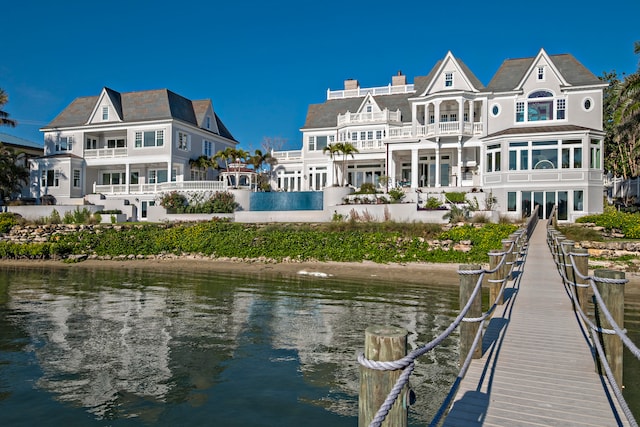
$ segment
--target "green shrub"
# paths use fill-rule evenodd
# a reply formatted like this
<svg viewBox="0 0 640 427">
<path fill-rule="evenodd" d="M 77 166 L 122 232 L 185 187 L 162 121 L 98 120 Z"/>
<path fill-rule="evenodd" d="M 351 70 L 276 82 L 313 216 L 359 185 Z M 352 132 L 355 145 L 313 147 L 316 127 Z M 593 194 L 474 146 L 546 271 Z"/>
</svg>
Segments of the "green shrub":
<svg viewBox="0 0 640 427">
<path fill-rule="evenodd" d="M 464 192 L 447 192 L 446 191 L 445 196 L 451 203 L 464 203 L 466 199 L 466 193 Z"/>
<path fill-rule="evenodd" d="M 374 184 L 373 183 L 365 182 L 360 187 L 358 194 L 376 194 L 376 188 Z"/>
<path fill-rule="evenodd" d="M 606 208 L 604 213 L 600 214 L 584 216 L 575 221 L 579 223 L 592 223 L 604 228 L 607 232 L 618 231 L 625 235 L 626 238 L 636 239 L 640 238 L 640 213 L 630 213 L 620 212 L 612 208 Z"/>
<path fill-rule="evenodd" d="M 218 213 L 233 213 L 239 205 L 235 200 L 235 198 L 233 194 L 229 192 L 216 192 L 212 199 L 213 208 L 213 212 Z"/>
<path fill-rule="evenodd" d="M 4 212 L 6 213 L 0 213 L 0 233 L 8 233 L 11 229 L 13 226 L 18 224 L 18 221 L 14 214 Z"/>
<path fill-rule="evenodd" d="M 428 209 L 436 209 L 441 208 L 442 204 L 438 198 L 434 197 L 428 197 L 427 202 L 426 200 L 425 207 Z"/>
<path fill-rule="evenodd" d="M 160 205 L 164 208 L 170 210 L 174 210 L 180 212 L 187 204 L 187 200 L 186 196 L 176 191 L 171 191 L 173 192 L 166 193 L 162 195 L 160 201 Z"/>
<path fill-rule="evenodd" d="M 391 199 L 392 203 L 399 203 L 405 198 L 405 194 L 403 190 L 400 188 L 390 188 L 388 192 L 389 196 Z"/>
</svg>

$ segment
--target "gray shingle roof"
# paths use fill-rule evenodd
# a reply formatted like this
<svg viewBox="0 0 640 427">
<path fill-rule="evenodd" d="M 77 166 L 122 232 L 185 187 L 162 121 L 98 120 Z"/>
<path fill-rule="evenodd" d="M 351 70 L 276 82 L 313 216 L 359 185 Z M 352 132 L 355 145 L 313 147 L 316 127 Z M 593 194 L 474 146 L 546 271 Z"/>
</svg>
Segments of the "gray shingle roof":
<svg viewBox="0 0 640 427">
<path fill-rule="evenodd" d="M 171 119 L 177 119 L 191 124 L 201 128 L 203 118 L 198 119 L 195 112 L 202 113 L 202 104 L 210 105 L 211 100 L 192 101 L 167 89 L 120 93 L 111 89 L 105 88 L 110 99 L 121 118 L 125 122 L 132 122 Z M 99 97 L 78 97 L 46 126 L 42 130 L 77 126 L 81 126 L 87 123 Z M 216 118 L 221 136 L 236 141 L 228 130 L 222 123 L 220 119 L 216 114 Z"/>
<path fill-rule="evenodd" d="M 536 57 L 528 57 L 530 58 L 510 59 L 505 60 L 492 79 L 487 87 L 490 91 L 497 92 L 510 91 L 515 89 L 522 79 Z M 599 79 L 570 54 L 560 54 L 558 55 L 550 55 L 549 58 L 568 83 L 575 86 L 598 84 L 603 83 Z"/>
<path fill-rule="evenodd" d="M 346 113 L 348 111 L 353 113 L 357 112 L 365 97 L 364 96 L 350 98 L 329 100 L 322 104 L 311 104 L 308 109 L 306 120 L 303 129 L 330 127 L 335 127 L 337 124 L 337 115 Z M 411 122 L 411 107 L 408 99 L 414 93 L 406 94 L 382 95 L 372 97 L 382 110 L 386 108 L 390 111 L 400 110 L 403 122 Z"/>
<path fill-rule="evenodd" d="M 8 134 L 0 132 L 0 143 L 17 147 L 22 147 L 43 150 L 43 143 L 38 143 Z"/>
</svg>

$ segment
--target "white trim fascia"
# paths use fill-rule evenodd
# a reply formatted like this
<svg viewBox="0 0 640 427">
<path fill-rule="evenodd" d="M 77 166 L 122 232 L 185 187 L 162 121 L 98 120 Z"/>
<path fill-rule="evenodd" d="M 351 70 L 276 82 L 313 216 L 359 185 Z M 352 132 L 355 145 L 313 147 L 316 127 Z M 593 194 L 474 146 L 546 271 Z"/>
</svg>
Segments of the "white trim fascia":
<svg viewBox="0 0 640 427">
<path fill-rule="evenodd" d="M 549 134 L 565 136 L 570 135 L 581 135 L 592 134 L 599 135 L 603 137 L 606 135 L 606 132 L 594 129 L 588 128 L 590 129 L 578 130 L 559 131 L 547 132 L 532 132 L 528 133 L 508 134 L 490 137 L 489 136 L 481 138 L 482 143 L 487 143 L 505 139 L 512 140 L 531 140 L 533 136 L 549 135 Z"/>
<path fill-rule="evenodd" d="M 563 92 L 573 92 L 578 93 L 584 91 L 590 91 L 599 90 L 605 88 L 609 86 L 609 83 L 604 83 L 600 84 L 594 85 L 570 86 L 561 86 L 560 89 Z"/>
<path fill-rule="evenodd" d="M 380 105 L 376 102 L 374 97 L 372 96 L 370 92 L 368 92 L 365 96 L 363 100 L 355 113 L 357 114 L 360 113 L 365 112 L 367 111 L 363 111 L 363 109 L 367 102 L 367 100 L 371 100 L 372 104 L 373 104 L 377 107 L 379 111 L 383 111 L 384 110 L 380 108 Z"/>
</svg>

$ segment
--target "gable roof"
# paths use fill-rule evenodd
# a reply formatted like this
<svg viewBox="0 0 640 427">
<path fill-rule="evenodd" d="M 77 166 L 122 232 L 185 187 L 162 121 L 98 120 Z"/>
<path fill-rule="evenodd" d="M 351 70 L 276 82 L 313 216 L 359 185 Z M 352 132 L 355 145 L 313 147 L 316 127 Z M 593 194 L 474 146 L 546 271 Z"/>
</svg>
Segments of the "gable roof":
<svg viewBox="0 0 640 427">
<path fill-rule="evenodd" d="M 511 91 L 516 89 L 537 57 L 533 57 L 514 59 L 508 59 L 504 61 L 492 79 L 487 87 L 490 91 L 497 92 Z M 560 54 L 558 55 L 549 55 L 548 58 L 558 70 L 569 85 L 575 86 L 594 85 L 599 85 L 603 83 L 592 73 L 570 54 Z"/>
<path fill-rule="evenodd" d="M 114 106 L 118 111 L 123 122 L 133 122 L 172 119 L 180 120 L 200 128 L 202 123 L 197 119 L 196 111 L 202 112 L 202 103 L 212 104 L 210 100 L 192 101 L 167 89 L 120 93 L 110 89 L 104 88 Z M 100 96 L 78 97 L 41 130 L 45 131 L 51 129 L 86 125 Z M 218 127 L 220 136 L 236 141 L 226 127 L 223 125 Z M 214 113 L 216 122 L 221 124 L 220 118 Z"/>
<path fill-rule="evenodd" d="M 345 113 L 349 111 L 354 113 L 358 111 L 364 100 L 366 95 L 365 96 L 328 100 L 322 104 L 313 104 L 309 105 L 305 123 L 302 129 L 333 127 L 337 126 L 337 115 Z M 381 95 L 372 97 L 381 110 L 387 109 L 390 111 L 400 110 L 403 122 L 411 121 L 411 106 L 408 99 L 412 94 L 395 94 L 391 95 Z"/>
</svg>

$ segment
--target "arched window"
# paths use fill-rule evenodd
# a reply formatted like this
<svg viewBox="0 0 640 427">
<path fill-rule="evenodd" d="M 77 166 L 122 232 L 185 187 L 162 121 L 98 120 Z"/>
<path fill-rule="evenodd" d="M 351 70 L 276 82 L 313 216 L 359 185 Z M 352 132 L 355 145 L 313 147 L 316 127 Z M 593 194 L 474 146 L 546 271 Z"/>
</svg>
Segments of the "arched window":
<svg viewBox="0 0 640 427">
<path fill-rule="evenodd" d="M 565 119 L 565 114 L 566 102 L 565 98 L 557 98 L 551 91 L 545 90 L 536 90 L 528 95 L 526 101 L 520 101 L 516 102 L 516 122 L 532 122 L 537 121 L 560 120 Z"/>
</svg>

